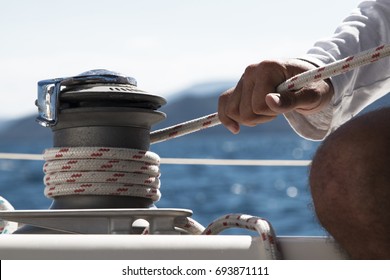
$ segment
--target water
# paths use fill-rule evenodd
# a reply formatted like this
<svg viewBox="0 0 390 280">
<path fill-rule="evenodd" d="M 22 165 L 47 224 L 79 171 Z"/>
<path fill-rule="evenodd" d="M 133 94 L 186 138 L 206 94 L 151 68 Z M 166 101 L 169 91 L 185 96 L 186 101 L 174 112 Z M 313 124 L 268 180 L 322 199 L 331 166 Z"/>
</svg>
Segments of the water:
<svg viewBox="0 0 390 280">
<path fill-rule="evenodd" d="M 241 213 L 264 217 L 270 221 L 278 235 L 325 235 L 324 231 L 317 223 L 311 204 L 311 199 L 307 181 L 308 173 L 307 167 L 274 167 L 222 166 L 186 165 L 161 165 L 162 197 L 156 206 L 160 208 L 183 208 L 190 209 L 194 212 L 193 216 L 197 221 L 206 226 L 218 217 L 230 213 Z M 210 135 L 201 132 L 196 134 L 153 145 L 150 149 L 163 157 L 250 159 L 311 159 L 319 143 L 304 140 L 291 132 L 269 133 L 262 135 L 248 133 L 236 136 L 221 134 Z M 16 209 L 47 209 L 52 202 L 43 196 L 43 182 L 42 161 L 20 161 L 0 160 L 0 195 L 8 199 Z M 26 141 L 22 146 L 14 143 L 0 143 L 0 152 L 40 152 L 45 147 L 49 147 L 51 143 L 30 143 Z M 236 233 L 238 231 L 229 231 L 225 234 Z"/>
</svg>

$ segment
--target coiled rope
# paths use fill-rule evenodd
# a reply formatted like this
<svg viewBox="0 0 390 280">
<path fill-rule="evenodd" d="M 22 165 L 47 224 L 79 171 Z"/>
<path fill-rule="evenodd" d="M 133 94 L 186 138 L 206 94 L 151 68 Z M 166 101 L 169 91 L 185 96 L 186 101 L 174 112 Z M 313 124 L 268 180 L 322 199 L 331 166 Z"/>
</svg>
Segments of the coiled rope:
<svg viewBox="0 0 390 280">
<path fill-rule="evenodd" d="M 160 172 L 159 167 L 160 159 L 158 155 L 153 152 L 133 149 L 97 147 L 99 148 L 85 147 L 70 147 L 68 148 L 55 148 L 47 149 L 44 154 L 45 163 L 43 169 L 44 173 L 45 195 L 50 198 L 58 196 L 71 195 L 84 195 L 88 194 L 101 195 L 117 195 L 143 197 L 158 201 L 162 195 L 159 190 L 160 184 Z"/>
</svg>

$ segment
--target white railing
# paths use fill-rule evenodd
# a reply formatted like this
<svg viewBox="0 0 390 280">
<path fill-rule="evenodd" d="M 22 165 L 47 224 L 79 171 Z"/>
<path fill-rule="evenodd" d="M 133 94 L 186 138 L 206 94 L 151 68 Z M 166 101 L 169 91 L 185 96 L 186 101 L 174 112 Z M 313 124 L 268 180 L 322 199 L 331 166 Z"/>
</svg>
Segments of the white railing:
<svg viewBox="0 0 390 280">
<path fill-rule="evenodd" d="M 161 164 L 172 164 L 195 165 L 211 165 L 250 166 L 306 166 L 310 165 L 311 161 L 309 160 L 277 160 L 243 159 L 218 159 L 196 158 L 161 158 Z M 10 153 L 0 153 L 0 159 L 13 160 L 43 160 L 43 155 L 41 154 Z"/>
</svg>

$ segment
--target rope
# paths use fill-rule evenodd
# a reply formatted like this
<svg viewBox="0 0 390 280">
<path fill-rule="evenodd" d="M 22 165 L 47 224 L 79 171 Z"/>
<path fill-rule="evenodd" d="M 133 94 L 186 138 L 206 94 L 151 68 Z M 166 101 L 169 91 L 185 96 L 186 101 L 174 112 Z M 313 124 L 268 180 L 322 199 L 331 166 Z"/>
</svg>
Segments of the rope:
<svg viewBox="0 0 390 280">
<path fill-rule="evenodd" d="M 193 132 L 198 131 L 215 126 L 221 124 L 218 117 L 218 113 L 214 113 L 197 119 L 192 120 L 176 125 L 155 131 L 150 134 L 150 140 L 151 144 L 162 142 L 171 139 L 189 134 Z"/>
<path fill-rule="evenodd" d="M 175 220 L 175 222 L 174 226 L 175 226 L 184 230 L 188 233 L 190 234 L 199 235 L 203 233 L 205 229 L 202 225 L 195 220 L 189 217 L 179 217 L 179 218 Z"/>
<path fill-rule="evenodd" d="M 273 228 L 269 222 L 261 218 L 253 216 L 240 214 L 230 214 L 219 218 L 213 222 L 206 228 L 202 234 L 206 235 L 217 234 L 226 229 L 231 228 L 241 228 L 256 231 L 260 235 L 266 255 L 266 259 L 281 259 L 281 254 L 276 243 L 276 237 Z"/>
<path fill-rule="evenodd" d="M 43 167 L 44 174 L 45 195 L 50 198 L 58 196 L 69 195 L 86 195 L 90 194 L 99 195 L 111 195 L 132 196 L 149 198 L 157 202 L 161 196 L 159 189 L 160 185 L 159 156 L 153 152 L 140 150 L 117 148 L 107 148 L 99 147 L 95 148 L 87 147 L 73 147 L 71 148 L 55 148 L 47 149 L 44 154 L 44 158 L 46 162 Z"/>
<path fill-rule="evenodd" d="M 359 67 L 376 62 L 377 61 L 390 55 L 390 44 L 386 44 L 361 52 L 354 56 L 350 56 L 346 58 L 336 61 L 325 66 L 310 70 L 297 75 L 287 80 L 283 83 L 277 87 L 277 92 L 282 93 L 287 91 L 296 90 L 301 88 L 310 83 L 325 79 L 345 73 Z"/>
<path fill-rule="evenodd" d="M 304 72 L 289 79 L 284 82 L 277 87 L 276 91 L 280 93 L 288 91 L 298 90 L 308 84 L 347 72 L 359 67 L 375 62 L 390 55 L 390 44 L 385 44 L 360 53 L 354 56 L 351 56 L 341 60 L 336 61 L 325 66 Z M 221 124 L 218 117 L 218 113 L 214 113 L 209 115 L 185 122 L 176 125 L 152 132 L 150 138 L 152 144 L 175 138 L 207 128 Z"/>
<path fill-rule="evenodd" d="M 174 227 L 181 229 L 188 234 L 195 235 L 202 235 L 205 229 L 202 225 L 195 220 L 189 217 L 177 217 L 174 221 Z M 143 232 L 142 235 L 146 235 L 150 234 L 149 229 L 149 227 L 146 227 Z"/>
<path fill-rule="evenodd" d="M 266 220 L 259 217 L 241 214 L 230 214 L 219 218 L 214 221 L 206 228 L 191 218 L 187 217 L 178 217 L 175 221 L 174 226 L 183 230 L 189 234 L 196 235 L 216 235 L 225 230 L 231 228 L 240 228 L 248 230 L 256 231 L 260 236 L 263 246 L 265 257 L 267 259 L 281 259 L 281 253 L 277 245 L 276 236 L 271 224 Z M 149 229 L 147 226 L 142 234 L 147 236 L 149 233 Z"/>
</svg>

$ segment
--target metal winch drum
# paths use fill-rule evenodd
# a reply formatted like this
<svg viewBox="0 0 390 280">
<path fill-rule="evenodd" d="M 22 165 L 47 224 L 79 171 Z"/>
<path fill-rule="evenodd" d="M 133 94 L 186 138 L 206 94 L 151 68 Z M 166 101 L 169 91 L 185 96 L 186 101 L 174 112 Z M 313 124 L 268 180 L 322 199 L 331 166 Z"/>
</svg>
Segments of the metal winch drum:
<svg viewBox="0 0 390 280">
<path fill-rule="evenodd" d="M 137 88 L 137 83 L 135 79 L 121 74 L 105 70 L 92 70 L 74 77 L 40 81 L 38 85 L 38 97 L 37 104 L 39 111 L 38 123 L 51 128 L 53 132 L 53 147 L 115 147 L 148 150 L 150 146 L 150 135 L 151 127 L 165 118 L 165 114 L 156 110 L 166 103 L 164 98 L 150 94 Z M 144 198 L 117 196 L 88 196 L 70 197 L 66 196 L 55 199 L 51 208 L 56 209 L 76 209 L 113 208 L 149 208 L 154 207 L 152 200 Z"/>
</svg>

